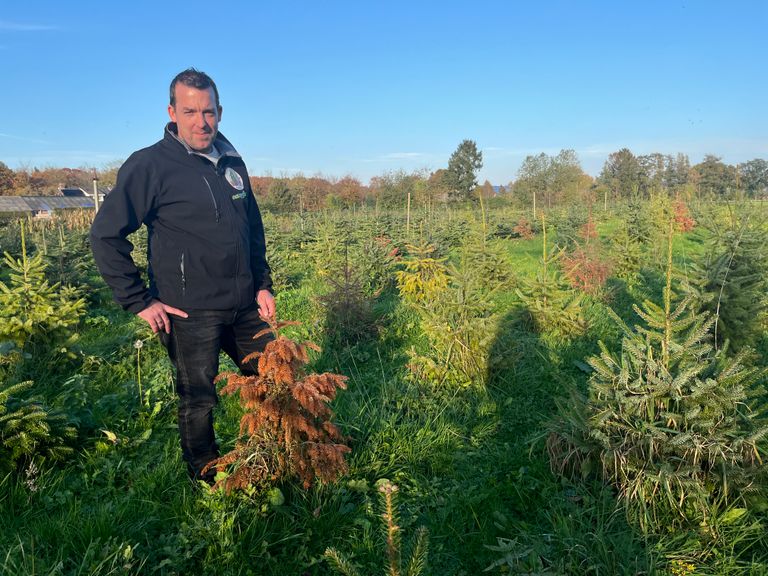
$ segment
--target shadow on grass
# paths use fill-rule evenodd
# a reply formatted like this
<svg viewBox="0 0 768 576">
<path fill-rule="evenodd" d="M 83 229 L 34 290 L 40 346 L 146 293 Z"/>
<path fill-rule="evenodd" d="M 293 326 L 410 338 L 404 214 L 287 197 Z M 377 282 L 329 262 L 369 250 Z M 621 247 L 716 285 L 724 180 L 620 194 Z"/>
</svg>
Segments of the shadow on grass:
<svg viewBox="0 0 768 576">
<path fill-rule="evenodd" d="M 489 356 L 489 366 L 485 388 L 477 391 L 479 401 L 475 404 L 474 429 L 489 430 L 474 449 L 465 450 L 459 458 L 464 469 L 474 471 L 466 475 L 465 483 L 475 482 L 474 491 L 484 498 L 473 504 L 471 497 L 461 501 L 453 517 L 472 512 L 476 521 L 476 531 L 462 535 L 466 545 L 475 551 L 475 558 L 466 568 L 472 574 L 493 564 L 513 571 L 532 572 L 550 570 L 560 573 L 642 574 L 648 572 L 651 562 L 643 544 L 637 540 L 617 508 L 612 492 L 602 485 L 574 486 L 551 475 L 544 443 L 550 421 L 557 413 L 556 398 L 567 398 L 572 389 L 586 391 L 588 377 L 584 370 L 584 360 L 598 351 L 597 340 L 611 335 L 610 327 L 603 322 L 593 322 L 587 333 L 570 338 L 541 335 L 531 331 L 525 310 L 517 309 L 507 314 L 500 323 Z M 588 313 L 597 319 L 605 317 L 604 308 L 598 305 Z"/>
</svg>

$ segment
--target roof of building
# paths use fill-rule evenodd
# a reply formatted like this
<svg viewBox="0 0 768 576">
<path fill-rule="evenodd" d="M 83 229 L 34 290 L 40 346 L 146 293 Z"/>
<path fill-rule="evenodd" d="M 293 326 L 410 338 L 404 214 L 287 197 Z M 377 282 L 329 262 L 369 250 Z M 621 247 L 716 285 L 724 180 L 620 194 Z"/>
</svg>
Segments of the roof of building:
<svg viewBox="0 0 768 576">
<path fill-rule="evenodd" d="M 49 196 L 0 196 L 0 213 L 33 212 L 45 211 L 49 212 L 62 209 L 85 209 L 94 207 L 93 198 L 81 197 Z"/>
</svg>

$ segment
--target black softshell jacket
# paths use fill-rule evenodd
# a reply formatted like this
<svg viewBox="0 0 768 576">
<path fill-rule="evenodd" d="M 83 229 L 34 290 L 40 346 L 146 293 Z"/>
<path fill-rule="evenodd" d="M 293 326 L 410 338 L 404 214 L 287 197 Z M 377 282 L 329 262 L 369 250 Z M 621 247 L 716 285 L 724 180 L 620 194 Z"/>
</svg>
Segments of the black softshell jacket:
<svg viewBox="0 0 768 576">
<path fill-rule="evenodd" d="M 189 150 L 176 136 L 176 126 L 172 123 L 166 127 L 164 138 L 155 144 L 132 154 L 119 170 L 115 188 L 107 195 L 92 225 L 90 239 L 96 264 L 118 303 L 132 313 L 139 313 L 155 298 L 171 306 L 182 309 L 239 310 L 253 303 L 258 289 L 271 289 L 270 270 L 266 260 L 264 231 L 261 216 L 251 188 L 244 162 L 227 140 L 219 133 L 214 144 L 222 154 L 217 166 L 207 159 Z M 131 256 L 133 245 L 125 238 L 144 224 L 148 227 L 149 289 L 145 285 Z"/>
</svg>

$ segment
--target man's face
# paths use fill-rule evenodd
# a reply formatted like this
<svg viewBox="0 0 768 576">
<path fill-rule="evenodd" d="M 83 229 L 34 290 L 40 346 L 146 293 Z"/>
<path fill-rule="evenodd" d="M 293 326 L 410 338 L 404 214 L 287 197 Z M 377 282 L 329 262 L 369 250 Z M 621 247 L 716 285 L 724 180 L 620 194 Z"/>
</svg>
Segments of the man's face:
<svg viewBox="0 0 768 576">
<path fill-rule="evenodd" d="M 179 83 L 175 87 L 175 106 L 169 106 L 168 111 L 171 121 L 176 123 L 178 128 L 178 135 L 191 149 L 201 152 L 208 152 L 218 132 L 218 124 L 221 117 L 222 108 L 216 106 L 215 94 L 212 87 L 202 90 Z"/>
</svg>

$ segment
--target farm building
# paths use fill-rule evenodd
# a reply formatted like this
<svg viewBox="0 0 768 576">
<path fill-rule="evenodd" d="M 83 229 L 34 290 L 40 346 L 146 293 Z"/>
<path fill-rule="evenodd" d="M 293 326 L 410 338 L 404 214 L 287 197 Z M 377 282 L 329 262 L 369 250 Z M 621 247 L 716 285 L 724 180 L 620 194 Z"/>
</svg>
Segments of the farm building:
<svg viewBox="0 0 768 576">
<path fill-rule="evenodd" d="M 62 210 L 85 209 L 94 209 L 94 199 L 83 196 L 78 197 L 64 196 L 0 196 L 0 216 L 21 215 L 30 215 L 37 218 L 46 218 L 51 216 L 54 212 Z"/>
</svg>

